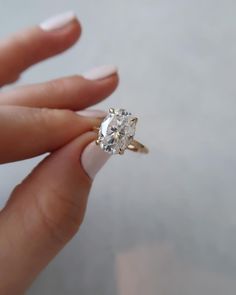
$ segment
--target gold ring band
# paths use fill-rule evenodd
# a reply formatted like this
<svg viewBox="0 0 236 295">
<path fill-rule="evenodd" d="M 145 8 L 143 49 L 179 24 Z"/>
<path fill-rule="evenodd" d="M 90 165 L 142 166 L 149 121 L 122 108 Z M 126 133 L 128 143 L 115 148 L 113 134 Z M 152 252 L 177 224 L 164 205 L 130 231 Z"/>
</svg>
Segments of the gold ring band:
<svg viewBox="0 0 236 295">
<path fill-rule="evenodd" d="M 128 146 L 127 148 L 132 151 L 141 153 L 146 154 L 149 152 L 148 148 L 139 142 L 135 140 L 133 140 Z"/>
</svg>

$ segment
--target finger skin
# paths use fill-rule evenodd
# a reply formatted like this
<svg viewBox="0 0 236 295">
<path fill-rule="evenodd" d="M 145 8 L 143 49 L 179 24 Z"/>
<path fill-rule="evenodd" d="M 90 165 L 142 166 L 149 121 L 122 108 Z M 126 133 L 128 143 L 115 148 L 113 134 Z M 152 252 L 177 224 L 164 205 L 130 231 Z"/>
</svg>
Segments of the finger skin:
<svg viewBox="0 0 236 295">
<path fill-rule="evenodd" d="M 67 110 L 48 109 L 46 108 L 41 109 L 13 106 L 2 106 L 0 109 L 0 163 L 6 163 L 29 158 L 48 152 L 54 151 L 85 132 L 91 130 L 95 127 L 100 125 L 102 119 L 95 118 L 83 117 L 71 111 Z"/>
<path fill-rule="evenodd" d="M 32 65 L 64 51 L 73 45 L 79 38 L 81 31 L 81 27 L 78 21 L 76 19 L 60 30 L 56 30 L 48 32 L 43 31 L 38 25 L 34 27 L 18 33 L 0 42 L 0 86 L 16 81 L 21 73 L 23 71 Z"/>
<path fill-rule="evenodd" d="M 91 186 L 91 181 L 82 168 L 80 162 L 80 155 L 86 145 L 96 138 L 94 134 L 90 132 L 83 135 L 78 138 L 59 150 L 55 152 L 47 158 L 37 167 L 33 171 L 24 182 L 17 187 L 13 192 L 10 200 L 0 215 L 0 247 L 2 255 L 0 253 L 0 262 L 1 266 L 0 271 L 0 294 L 11 295 L 22 294 L 38 274 L 61 249 L 75 234 L 78 230 L 83 219 L 86 207 L 88 194 Z"/>
<path fill-rule="evenodd" d="M 107 97 L 115 90 L 118 85 L 118 74 L 114 74 L 104 79 L 92 81 L 77 75 L 70 77 L 62 78 L 43 83 L 19 87 L 13 90 L 0 94 L 0 105 L 13 105 L 33 107 L 42 107 L 64 109 L 79 110 L 95 104 Z"/>
</svg>

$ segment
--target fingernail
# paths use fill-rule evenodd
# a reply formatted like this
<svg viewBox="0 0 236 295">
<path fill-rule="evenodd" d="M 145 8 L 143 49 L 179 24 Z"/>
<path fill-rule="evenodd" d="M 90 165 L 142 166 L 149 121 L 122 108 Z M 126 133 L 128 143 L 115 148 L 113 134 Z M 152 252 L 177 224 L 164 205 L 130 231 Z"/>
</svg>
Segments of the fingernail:
<svg viewBox="0 0 236 295">
<path fill-rule="evenodd" d="M 100 110 L 88 109 L 84 109 L 86 110 L 78 111 L 77 114 L 83 116 L 88 117 L 103 118 L 107 116 L 107 112 Z"/>
<path fill-rule="evenodd" d="M 105 66 L 97 67 L 92 69 L 87 72 L 84 73 L 83 76 L 85 79 L 92 80 L 100 80 L 108 77 L 112 75 L 117 73 L 118 72 L 118 68 L 116 66 L 112 65 L 103 65 Z"/>
<path fill-rule="evenodd" d="M 89 177 L 93 180 L 96 175 L 98 172 L 104 165 L 110 157 L 111 155 L 105 152 L 98 146 L 97 146 L 95 142 L 92 142 L 85 148 L 82 154 L 81 159 L 81 163 L 85 171 Z"/>
<path fill-rule="evenodd" d="M 39 25 L 42 30 L 46 31 L 50 31 L 60 29 L 64 27 L 70 23 L 77 18 L 75 13 L 72 11 L 68 11 L 70 12 L 65 12 L 65 13 L 54 16 L 44 21 Z"/>
</svg>

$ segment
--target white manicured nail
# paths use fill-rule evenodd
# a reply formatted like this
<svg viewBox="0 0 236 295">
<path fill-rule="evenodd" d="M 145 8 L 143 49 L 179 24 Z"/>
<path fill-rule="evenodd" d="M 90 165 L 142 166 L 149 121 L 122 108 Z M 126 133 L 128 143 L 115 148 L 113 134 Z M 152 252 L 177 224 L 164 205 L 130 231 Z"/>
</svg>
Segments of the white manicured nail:
<svg viewBox="0 0 236 295">
<path fill-rule="evenodd" d="M 98 146 L 97 146 L 95 142 L 92 142 L 85 148 L 82 154 L 81 159 L 81 163 L 85 171 L 92 180 L 93 180 L 96 175 L 98 172 L 104 165 L 110 157 L 111 155 L 105 152 Z"/>
<path fill-rule="evenodd" d="M 79 115 L 87 117 L 90 117 L 103 118 L 107 116 L 107 112 L 100 110 L 88 109 L 84 109 L 86 110 L 78 111 L 77 114 Z"/>
<path fill-rule="evenodd" d="M 54 16 L 44 21 L 39 25 L 42 30 L 46 31 L 50 31 L 60 29 L 64 27 L 70 23 L 77 18 L 76 15 L 73 11 L 69 11 L 62 14 L 60 14 L 56 16 Z"/>
<path fill-rule="evenodd" d="M 108 77 L 112 75 L 117 73 L 118 72 L 118 68 L 116 66 L 112 65 L 104 65 L 106 66 L 97 67 L 92 69 L 87 72 L 84 73 L 83 76 L 85 79 L 92 80 L 100 80 Z"/>
</svg>

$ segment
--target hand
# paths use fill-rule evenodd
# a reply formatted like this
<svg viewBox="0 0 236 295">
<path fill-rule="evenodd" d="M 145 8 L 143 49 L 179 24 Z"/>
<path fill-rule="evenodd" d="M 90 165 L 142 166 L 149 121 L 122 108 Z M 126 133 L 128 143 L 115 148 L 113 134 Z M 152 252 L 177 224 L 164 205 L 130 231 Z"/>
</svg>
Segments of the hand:
<svg viewBox="0 0 236 295">
<path fill-rule="evenodd" d="M 40 84 L 21 87 L 0 93 L 0 164 L 29 158 L 49 152 L 49 156 L 41 162 L 25 180 L 14 189 L 5 207 L 0 213 L 0 294 L 9 295 L 22 294 L 38 274 L 71 238 L 77 231 L 83 219 L 92 179 L 108 157 L 93 143 L 96 136 L 91 130 L 100 123 L 101 113 L 88 111 L 76 115 L 75 111 L 83 109 L 98 102 L 106 97 L 114 91 L 118 83 L 118 77 L 114 67 L 105 67 L 88 72 L 84 77 L 76 75 Z M 75 43 L 79 37 L 81 29 L 79 23 L 74 14 L 68 13 L 18 34 L 0 43 L 0 85 L 2 86 L 17 80 L 22 71 L 34 64 L 64 51 Z"/>
</svg>

